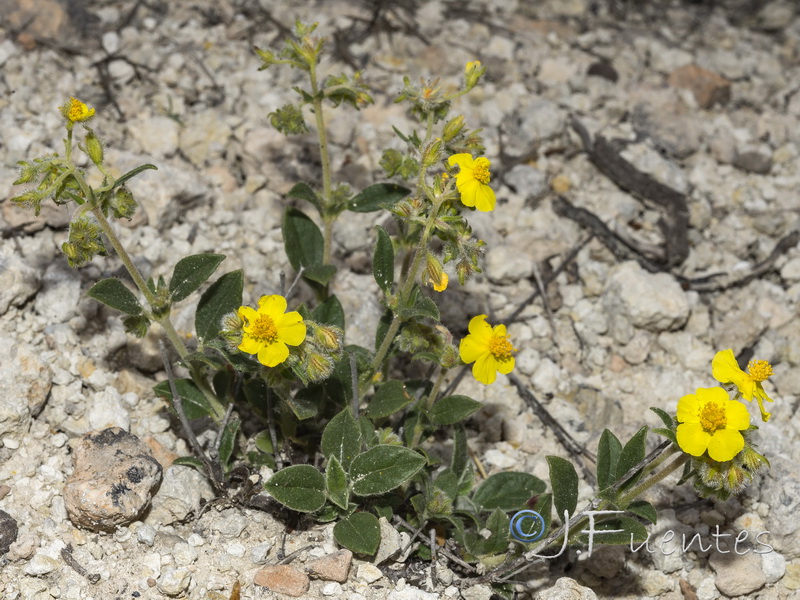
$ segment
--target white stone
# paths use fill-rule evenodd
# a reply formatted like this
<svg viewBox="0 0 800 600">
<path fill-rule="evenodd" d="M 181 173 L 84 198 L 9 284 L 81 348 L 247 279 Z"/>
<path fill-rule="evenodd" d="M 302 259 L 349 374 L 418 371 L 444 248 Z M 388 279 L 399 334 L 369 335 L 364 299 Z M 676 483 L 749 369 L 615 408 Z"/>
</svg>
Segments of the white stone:
<svg viewBox="0 0 800 600">
<path fill-rule="evenodd" d="M 120 45 L 120 39 L 118 34 L 114 31 L 108 31 L 103 34 L 102 39 L 102 45 L 104 49 L 108 54 L 112 54 L 116 53 L 119 49 Z"/>
<path fill-rule="evenodd" d="M 323 586 L 322 591 L 323 596 L 337 596 L 342 592 L 342 586 L 337 582 L 329 582 Z"/>
<path fill-rule="evenodd" d="M 786 559 L 779 553 L 773 550 L 772 551 L 761 554 L 762 565 L 762 569 L 768 584 L 775 583 L 784 577 L 786 570 Z"/>
<path fill-rule="evenodd" d="M 178 150 L 180 126 L 175 120 L 165 116 L 155 115 L 128 120 L 126 126 L 131 135 L 141 146 L 144 152 L 157 158 L 173 156 Z"/>
<path fill-rule="evenodd" d="M 361 580 L 369 584 L 371 584 L 377 581 L 383 577 L 382 571 L 375 566 L 369 563 L 363 563 L 358 566 L 357 573 L 357 577 Z"/>
<path fill-rule="evenodd" d="M 182 568 L 175 569 L 170 567 L 165 569 L 161 576 L 157 579 L 157 587 L 160 592 L 169 596 L 177 596 L 185 591 L 188 587 L 192 578 L 191 572 L 188 569 Z"/>
<path fill-rule="evenodd" d="M 22 570 L 25 574 L 38 577 L 49 573 L 57 569 L 61 566 L 57 560 L 47 555 L 40 551 L 35 554 Z"/>
</svg>

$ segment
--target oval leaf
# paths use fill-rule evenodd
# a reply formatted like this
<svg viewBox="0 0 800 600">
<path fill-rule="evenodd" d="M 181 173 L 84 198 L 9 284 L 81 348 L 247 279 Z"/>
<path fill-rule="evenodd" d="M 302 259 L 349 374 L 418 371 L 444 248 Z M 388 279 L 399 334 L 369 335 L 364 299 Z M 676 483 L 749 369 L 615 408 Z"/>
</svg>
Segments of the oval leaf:
<svg viewBox="0 0 800 600">
<path fill-rule="evenodd" d="M 625 445 L 620 453 L 619 459 L 616 472 L 616 481 L 621 478 L 633 467 L 644 459 L 646 450 L 645 445 L 648 428 L 645 426 L 640 429 Z M 629 480 L 624 487 L 628 487 L 634 484 L 638 480 L 640 473 Z"/>
<path fill-rule="evenodd" d="M 536 495 L 545 492 L 546 484 L 538 478 L 527 473 L 515 472 L 501 472 L 491 476 L 479 485 L 474 494 L 472 500 L 484 510 L 492 510 L 499 508 L 504 511 L 518 510 L 526 507 L 529 499 Z"/>
<path fill-rule="evenodd" d="M 577 504 L 578 494 L 578 476 L 574 467 L 571 462 L 560 457 L 552 456 L 547 456 L 546 459 L 549 465 L 550 481 L 553 492 L 553 499 L 557 514 L 562 516 L 566 510 L 570 515 L 574 515 Z"/>
<path fill-rule="evenodd" d="M 349 471 L 354 493 L 361 496 L 376 495 L 385 493 L 399 486 L 410 479 L 426 464 L 426 460 L 419 454 L 404 447 L 387 445 L 378 445 L 355 457 L 352 462 Z"/>
<path fill-rule="evenodd" d="M 615 483 L 618 460 L 622 449 L 622 445 L 618 438 L 609 430 L 605 429 L 602 434 L 598 445 L 597 462 L 596 472 L 599 490 L 603 490 Z"/>
<path fill-rule="evenodd" d="M 203 293 L 198 303 L 195 316 L 195 327 L 198 338 L 204 342 L 219 336 L 221 321 L 223 316 L 238 309 L 242 304 L 242 300 L 244 276 L 242 269 L 224 274 Z"/>
<path fill-rule="evenodd" d="M 367 416 L 374 419 L 387 417 L 401 410 L 415 400 L 405 391 L 405 386 L 401 381 L 391 380 L 377 388 L 375 394 L 368 407 L 366 412 Z"/>
<path fill-rule="evenodd" d="M 409 194 L 410 190 L 402 186 L 390 183 L 381 183 L 372 185 L 366 188 L 349 202 L 348 207 L 352 212 L 370 212 L 382 209 L 389 209 L 400 200 Z"/>
<path fill-rule="evenodd" d="M 205 253 L 190 256 L 183 258 L 175 265 L 169 285 L 170 296 L 173 301 L 178 301 L 183 299 L 201 286 L 214 272 L 225 257 L 224 255 Z"/>
<path fill-rule="evenodd" d="M 309 202 L 317 208 L 321 212 L 322 208 L 322 204 L 319 198 L 312 188 L 307 184 L 303 182 L 299 182 L 292 187 L 287 194 L 287 197 L 305 200 Z"/>
<path fill-rule="evenodd" d="M 112 308 L 131 316 L 136 316 L 140 315 L 142 311 L 142 307 L 138 300 L 131 290 L 123 284 L 121 280 L 114 278 L 109 278 L 98 282 L 87 291 L 88 296 Z"/>
<path fill-rule="evenodd" d="M 291 266 L 297 271 L 302 267 L 322 266 L 324 242 L 322 234 L 316 224 L 304 213 L 298 209 L 289 207 L 285 212 L 282 227 L 285 250 Z"/>
<path fill-rule="evenodd" d="M 342 546 L 357 554 L 368 555 L 374 555 L 379 547 L 381 538 L 379 521 L 373 514 L 364 512 L 356 512 L 336 524 L 333 531 L 335 540 Z"/>
<path fill-rule="evenodd" d="M 274 474 L 266 483 L 264 487 L 277 501 L 295 511 L 308 513 L 318 511 L 325 503 L 325 481 L 323 475 L 311 465 L 295 465 L 283 469 Z"/>
<path fill-rule="evenodd" d="M 345 408 L 330 420 L 323 432 L 321 442 L 321 448 L 323 453 L 327 458 L 336 457 L 344 468 L 348 469 L 356 455 L 360 453 L 362 440 L 360 428 L 349 408 Z"/>
<path fill-rule="evenodd" d="M 389 235 L 384 228 L 376 225 L 377 233 L 377 241 L 375 251 L 373 258 L 373 275 L 375 280 L 383 291 L 388 294 L 390 291 L 394 281 L 394 251 L 391 239 Z"/>
<path fill-rule="evenodd" d="M 455 395 L 442 398 L 435 403 L 428 416 L 433 424 L 438 425 L 448 425 L 460 422 L 464 420 L 481 408 L 481 403 L 467 396 L 459 395 Z"/>
<path fill-rule="evenodd" d="M 215 414 L 214 410 L 208 402 L 205 396 L 191 379 L 175 379 L 175 386 L 182 402 L 183 410 L 187 418 L 191 420 L 200 418 Z M 172 395 L 168 381 L 162 381 L 153 387 L 155 394 L 172 401 Z"/>
<path fill-rule="evenodd" d="M 332 456 L 328 463 L 325 475 L 328 498 L 335 504 L 344 510 L 348 509 L 348 501 L 347 476 L 341 464 L 335 456 Z"/>
</svg>

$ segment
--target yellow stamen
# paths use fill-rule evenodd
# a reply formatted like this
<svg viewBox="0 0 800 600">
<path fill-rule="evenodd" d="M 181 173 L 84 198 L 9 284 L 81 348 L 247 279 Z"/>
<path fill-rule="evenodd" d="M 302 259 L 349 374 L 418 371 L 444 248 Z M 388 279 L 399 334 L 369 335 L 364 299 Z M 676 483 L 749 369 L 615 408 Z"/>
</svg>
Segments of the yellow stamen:
<svg viewBox="0 0 800 600">
<path fill-rule="evenodd" d="M 699 418 L 700 424 L 707 433 L 711 434 L 720 429 L 724 429 L 727 423 L 725 410 L 714 402 L 707 402 L 700 410 Z"/>
<path fill-rule="evenodd" d="M 761 382 L 773 375 L 772 367 L 766 360 L 751 360 L 748 365 L 749 374 L 754 381 Z"/>
<path fill-rule="evenodd" d="M 515 350 L 512 345 L 507 336 L 497 336 L 490 339 L 488 343 L 489 349 L 496 360 L 503 361 L 511 358 L 511 353 Z"/>
<path fill-rule="evenodd" d="M 246 333 L 253 338 L 264 343 L 270 344 L 277 340 L 278 330 L 272 318 L 266 315 L 260 315 L 251 326 L 250 331 Z"/>
<path fill-rule="evenodd" d="M 475 179 L 484 184 L 488 184 L 490 181 L 490 174 L 488 161 L 476 161 L 473 171 L 473 175 Z"/>
</svg>

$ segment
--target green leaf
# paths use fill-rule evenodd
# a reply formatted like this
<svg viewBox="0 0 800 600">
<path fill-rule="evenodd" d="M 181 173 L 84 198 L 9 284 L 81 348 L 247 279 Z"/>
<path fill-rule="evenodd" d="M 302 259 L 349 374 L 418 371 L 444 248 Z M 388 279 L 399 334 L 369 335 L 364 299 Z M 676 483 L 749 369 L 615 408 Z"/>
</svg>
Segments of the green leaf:
<svg viewBox="0 0 800 600">
<path fill-rule="evenodd" d="M 493 510 L 498 508 L 504 511 L 518 510 L 526 507 L 529 499 L 535 495 L 543 493 L 546 488 L 545 483 L 538 478 L 527 473 L 515 472 L 502 472 L 493 475 L 481 483 L 475 491 L 472 500 L 484 510 Z"/>
<path fill-rule="evenodd" d="M 379 321 L 376 329 L 375 344 L 376 351 L 381 345 L 387 333 L 393 319 L 393 314 L 391 310 L 387 309 L 382 315 Z"/>
<path fill-rule="evenodd" d="M 197 306 L 195 317 L 195 328 L 198 338 L 203 342 L 216 338 L 219 334 L 222 316 L 237 310 L 242 304 L 244 277 L 243 270 L 236 270 L 223 275 L 218 279 L 202 294 Z"/>
<path fill-rule="evenodd" d="M 454 424 L 463 421 L 482 407 L 481 403 L 467 396 L 459 395 L 454 395 L 442 398 L 435 403 L 428 415 L 432 423 L 440 426 Z"/>
<path fill-rule="evenodd" d="M 661 428 L 653 428 L 651 431 L 656 434 L 662 435 L 677 445 L 677 440 L 675 432 L 671 429 Z"/>
<path fill-rule="evenodd" d="M 318 414 L 320 399 L 319 386 L 313 386 L 308 388 L 304 388 L 297 391 L 294 396 L 289 396 L 284 399 L 299 420 L 304 420 L 312 418 Z"/>
<path fill-rule="evenodd" d="M 674 422 L 672 417 L 668 413 L 661 409 L 656 407 L 650 407 L 650 410 L 654 412 L 661 419 L 667 429 L 674 429 Z"/>
<path fill-rule="evenodd" d="M 408 319 L 422 317 L 428 317 L 436 321 L 440 321 L 440 315 L 438 307 L 429 297 L 425 296 L 417 285 L 412 293 L 410 306 L 401 309 L 400 314 L 403 319 Z"/>
<path fill-rule="evenodd" d="M 366 415 L 373 419 L 385 418 L 401 410 L 414 401 L 414 398 L 407 393 L 404 385 L 401 381 L 391 380 L 378 387 L 366 411 Z"/>
<path fill-rule="evenodd" d="M 272 442 L 271 435 L 268 429 L 260 431 L 254 438 L 255 447 L 262 452 L 270 454 L 274 454 L 274 450 Z"/>
<path fill-rule="evenodd" d="M 323 431 L 321 442 L 321 448 L 323 453 L 327 458 L 336 457 L 345 470 L 349 470 L 353 459 L 360 453 L 362 441 L 361 430 L 349 407 L 343 410 L 331 419 Z"/>
<path fill-rule="evenodd" d="M 323 475 L 311 465 L 295 465 L 283 469 L 274 474 L 266 483 L 264 487 L 277 501 L 295 511 L 309 513 L 317 511 L 324 505 L 326 500 L 325 491 L 325 481 Z"/>
<path fill-rule="evenodd" d="M 555 456 L 546 456 L 549 467 L 550 481 L 557 515 L 563 515 L 566 510 L 571 515 L 574 515 L 577 504 L 578 494 L 578 476 L 574 467 L 571 462 L 563 458 Z"/>
<path fill-rule="evenodd" d="M 394 251 L 391 239 L 389 235 L 383 227 L 376 225 L 377 234 L 377 241 L 375 251 L 373 258 L 373 275 L 375 280 L 383 291 L 388 294 L 394 282 Z"/>
<path fill-rule="evenodd" d="M 142 312 L 142 307 L 138 300 L 131 290 L 123 284 L 121 280 L 114 278 L 108 278 L 98 282 L 87 292 L 88 296 L 116 310 L 132 316 L 139 316 Z"/>
<path fill-rule="evenodd" d="M 404 187 L 390 183 L 382 183 L 369 186 L 360 193 L 353 197 L 348 206 L 349 209 L 354 212 L 370 212 L 382 209 L 389 209 L 400 200 L 410 194 L 410 190 Z"/>
<path fill-rule="evenodd" d="M 126 332 L 131 334 L 142 339 L 146 334 L 150 325 L 150 320 L 142 315 L 136 316 L 131 316 L 130 315 L 123 317 L 122 322 Z"/>
<path fill-rule="evenodd" d="M 464 426 L 459 424 L 453 430 L 453 452 L 451 462 L 451 470 L 460 478 L 470 463 L 468 451 L 466 432 Z"/>
<path fill-rule="evenodd" d="M 616 474 L 616 481 L 621 478 L 634 466 L 643 460 L 645 456 L 645 445 L 648 428 L 644 426 L 627 442 L 620 453 Z M 636 476 L 632 477 L 623 487 L 628 487 L 634 484 L 639 478 L 641 471 Z"/>
<path fill-rule="evenodd" d="M 177 457 L 171 464 L 176 465 L 186 466 L 194 468 L 204 475 L 208 475 L 205 464 L 204 462 L 197 458 L 192 456 Z"/>
<path fill-rule="evenodd" d="M 354 493 L 361 496 L 378 495 L 392 490 L 407 481 L 425 466 L 426 460 L 419 454 L 405 447 L 386 445 L 378 445 L 355 457 L 352 462 L 349 471 Z"/>
<path fill-rule="evenodd" d="M 628 545 L 634 542 L 642 542 L 647 539 L 648 533 L 644 526 L 638 521 L 629 517 L 623 516 L 598 522 L 595 522 L 593 541 L 594 546 L 600 545 Z M 580 538 L 584 544 L 588 544 L 588 535 L 581 535 Z M 610 530 L 614 532 L 603 533 Z"/>
<path fill-rule="evenodd" d="M 316 224 L 304 213 L 298 209 L 289 207 L 285 212 L 282 227 L 285 250 L 290 263 L 295 271 L 299 271 L 301 267 L 309 268 L 323 265 L 323 249 L 324 243 L 323 236 Z"/>
<path fill-rule="evenodd" d="M 335 456 L 331 456 L 327 466 L 325 475 L 327 495 L 332 502 L 344 510 L 348 510 L 349 500 L 349 495 L 347 485 L 347 476 L 341 464 Z"/>
<path fill-rule="evenodd" d="M 449 467 L 444 469 L 441 473 L 439 473 L 434 481 L 434 486 L 442 490 L 447 496 L 449 498 L 454 501 L 458 495 L 458 480 L 456 475 Z"/>
<path fill-rule="evenodd" d="M 183 409 L 187 419 L 191 420 L 213 415 L 214 411 L 204 395 L 191 379 L 175 379 L 175 386 L 182 401 Z M 172 401 L 172 394 L 170 390 L 169 382 L 165 380 L 153 387 L 155 394 L 171 401 Z"/>
<path fill-rule="evenodd" d="M 140 173 L 146 170 L 158 170 L 156 166 L 152 164 L 145 164 L 139 166 L 124 174 L 113 183 L 112 190 L 123 185 L 127 181 L 134 177 Z"/>
<path fill-rule="evenodd" d="M 654 507 L 649 502 L 642 500 L 637 500 L 625 507 L 626 511 L 643 518 L 647 520 L 653 524 L 657 524 L 657 513 Z"/>
<path fill-rule="evenodd" d="M 486 521 L 486 528 L 491 532 L 491 536 L 487 540 L 482 552 L 489 555 L 505 553 L 507 549 L 510 535 L 508 516 L 501 509 L 495 509 Z"/>
<path fill-rule="evenodd" d="M 598 445 L 597 462 L 596 470 L 597 474 L 598 488 L 602 490 L 607 488 L 615 483 L 616 479 L 617 466 L 620 454 L 622 449 L 622 445 L 618 438 L 609 430 L 605 429 L 602 434 Z"/>
<path fill-rule="evenodd" d="M 324 286 L 327 285 L 334 276 L 336 272 L 336 267 L 332 265 L 314 265 L 306 267 L 303 273 L 303 277 L 309 280 L 319 283 Z"/>
<path fill-rule="evenodd" d="M 231 458 L 233 455 L 236 443 L 236 439 L 241 423 L 239 419 L 235 417 L 229 420 L 222 435 L 219 448 L 219 456 L 221 461 L 224 466 L 229 466 Z"/>
<path fill-rule="evenodd" d="M 177 262 L 174 268 L 169 284 L 170 297 L 173 302 L 181 301 L 202 285 L 214 272 L 225 257 L 224 255 L 204 253 L 185 257 Z"/>
<path fill-rule="evenodd" d="M 381 538 L 379 521 L 373 514 L 365 512 L 356 512 L 336 524 L 333 531 L 336 542 L 345 548 L 350 550 L 354 553 L 364 555 L 374 555 L 379 547 Z"/>
<path fill-rule="evenodd" d="M 336 326 L 342 329 L 345 329 L 345 317 L 343 308 L 339 300 L 335 295 L 331 295 L 323 302 L 316 307 L 312 312 L 313 319 L 319 323 L 325 325 L 329 325 Z"/>
<path fill-rule="evenodd" d="M 318 211 L 322 212 L 322 202 L 312 188 L 307 184 L 303 182 L 299 182 L 292 187 L 287 194 L 287 197 L 304 200 L 309 202 L 316 207 Z"/>
</svg>

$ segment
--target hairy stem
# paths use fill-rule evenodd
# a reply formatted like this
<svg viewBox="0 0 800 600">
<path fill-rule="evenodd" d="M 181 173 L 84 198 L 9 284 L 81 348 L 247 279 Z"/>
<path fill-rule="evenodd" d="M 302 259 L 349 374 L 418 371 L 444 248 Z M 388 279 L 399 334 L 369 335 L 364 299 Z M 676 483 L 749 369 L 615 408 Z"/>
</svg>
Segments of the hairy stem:
<svg viewBox="0 0 800 600">
<path fill-rule="evenodd" d="M 323 264 L 330 264 L 331 260 L 332 234 L 332 225 L 334 218 L 331 213 L 332 203 L 332 188 L 331 167 L 326 128 L 323 111 L 322 96 L 319 89 L 316 70 L 316 61 L 309 61 L 309 74 L 313 103 L 313 110 L 315 117 L 318 134 L 323 180 L 322 215 L 324 230 Z"/>
</svg>

